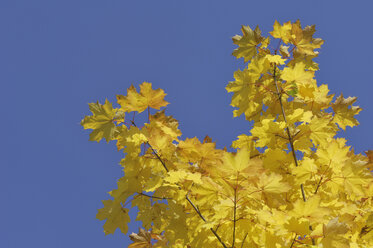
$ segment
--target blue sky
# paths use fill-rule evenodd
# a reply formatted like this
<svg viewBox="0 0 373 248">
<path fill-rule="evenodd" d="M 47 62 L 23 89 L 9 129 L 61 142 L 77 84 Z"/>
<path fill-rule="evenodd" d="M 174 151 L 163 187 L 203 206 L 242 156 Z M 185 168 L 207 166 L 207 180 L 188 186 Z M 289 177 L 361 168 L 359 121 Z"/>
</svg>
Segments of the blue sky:
<svg viewBox="0 0 373 248">
<path fill-rule="evenodd" d="M 372 5 L 369 1 L 296 1 L 157 1 L 37 0 L 5 0 L 0 2 L 0 33 L 1 126 L 2 134 L 0 164 L 1 221 L 0 230 L 0 247 L 8 248 L 29 247 L 49 248 L 60 247 L 125 247 L 130 240 L 118 231 L 113 235 L 104 236 L 101 222 L 95 218 L 96 210 L 102 207 L 101 201 L 108 198 L 106 192 L 114 188 L 122 172 L 118 164 L 123 154 L 117 152 L 114 144 L 88 142 L 88 133 L 78 124 L 85 114 L 89 114 L 87 102 L 114 100 L 116 94 L 124 94 L 131 83 L 137 85 L 144 81 L 152 82 L 154 88 L 164 88 L 170 105 L 165 112 L 179 120 L 183 138 L 196 136 L 201 139 L 207 134 L 215 140 L 219 149 L 229 144 L 240 134 L 248 132 L 250 125 L 241 118 L 233 119 L 230 97 L 224 89 L 228 81 L 232 80 L 233 72 L 243 65 L 242 60 L 237 60 L 230 54 L 234 48 L 230 37 L 240 33 L 240 25 L 260 26 L 265 34 L 271 30 L 275 19 L 281 22 L 300 19 L 303 26 L 316 24 L 316 36 L 326 40 L 317 59 L 321 69 L 317 74 L 318 83 L 327 83 L 333 93 L 359 97 L 357 102 L 363 109 L 358 118 L 361 125 L 352 129 L 348 128 L 344 135 L 357 153 L 373 148 L 371 127 L 373 118 L 372 95 L 373 86 Z M 137 231 L 137 224 L 130 225 L 130 232 Z"/>
</svg>

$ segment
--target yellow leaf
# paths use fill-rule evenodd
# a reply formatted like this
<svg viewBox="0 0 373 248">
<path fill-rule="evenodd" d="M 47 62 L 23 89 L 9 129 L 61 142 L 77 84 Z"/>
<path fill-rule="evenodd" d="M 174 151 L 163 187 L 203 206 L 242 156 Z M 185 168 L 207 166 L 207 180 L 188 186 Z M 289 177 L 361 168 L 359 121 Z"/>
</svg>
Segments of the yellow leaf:
<svg viewBox="0 0 373 248">
<path fill-rule="evenodd" d="M 127 233 L 128 229 L 127 223 L 131 222 L 130 221 L 130 218 L 128 214 L 128 209 L 122 207 L 122 205 L 118 202 L 117 202 L 110 200 L 105 200 L 101 202 L 105 203 L 104 204 L 104 208 L 100 209 L 99 210 L 96 216 L 96 218 L 100 220 L 105 220 L 106 218 L 106 221 L 104 225 L 104 230 L 105 234 L 113 234 L 118 227 L 125 235 Z"/>
<path fill-rule="evenodd" d="M 369 184 L 369 182 L 372 182 L 372 178 L 367 175 L 366 174 L 366 168 L 362 166 L 354 164 L 350 162 L 351 163 L 346 163 L 346 165 L 341 169 L 344 180 L 344 186 L 347 192 L 352 200 L 357 200 L 362 198 L 365 194 L 365 190 L 364 186 Z"/>
<path fill-rule="evenodd" d="M 237 153 L 235 155 L 231 153 L 225 153 L 224 160 L 224 168 L 225 168 L 233 173 L 236 172 L 240 172 L 246 169 L 249 165 L 250 158 L 250 154 L 248 150 L 245 148 L 237 151 Z"/>
<path fill-rule="evenodd" d="M 269 54 L 264 57 L 271 63 L 274 63 L 280 65 L 286 64 L 285 63 L 286 59 L 284 59 L 279 55 L 273 55 Z"/>
<path fill-rule="evenodd" d="M 258 187 L 262 189 L 265 193 L 282 193 L 287 192 L 290 188 L 290 187 L 287 183 L 283 182 L 281 182 L 282 178 L 282 176 L 278 174 L 272 173 L 269 175 L 262 175 L 259 180 Z"/>
<path fill-rule="evenodd" d="M 288 43 L 291 37 L 291 33 L 292 25 L 290 21 L 287 22 L 282 25 L 276 20 L 273 26 L 273 31 L 270 32 L 270 33 L 274 38 L 278 38 L 282 39 L 284 43 Z"/>
<path fill-rule="evenodd" d="M 281 78 L 286 81 L 288 82 L 305 83 L 310 83 L 314 76 L 314 72 L 312 71 L 306 71 L 305 68 L 305 64 L 302 62 L 298 62 L 300 63 L 295 64 L 295 66 L 290 68 L 288 67 L 284 68 L 281 74 Z"/>
<path fill-rule="evenodd" d="M 170 171 L 167 173 L 167 177 L 164 180 L 172 184 L 176 184 L 180 183 L 184 184 L 186 180 L 187 181 L 190 181 L 197 184 L 202 184 L 201 178 L 201 174 L 196 172 L 192 173 L 184 170 L 179 170 L 177 171 Z"/>
<path fill-rule="evenodd" d="M 168 136 L 173 140 L 177 140 L 177 137 L 181 136 L 181 132 L 178 128 L 178 121 L 171 116 L 166 116 L 164 110 L 162 110 L 153 115 L 150 116 L 150 124 L 153 124 L 162 130 L 163 134 Z"/>
<path fill-rule="evenodd" d="M 317 145 L 328 145 L 330 140 L 335 136 L 336 132 L 335 126 L 331 126 L 331 119 L 327 116 L 323 118 L 317 118 L 315 115 L 314 117 L 309 124 L 310 134 L 310 138 L 316 146 Z"/>
<path fill-rule="evenodd" d="M 139 228 L 139 232 L 137 233 L 133 233 L 129 235 L 130 239 L 134 242 L 127 247 L 130 248 L 150 248 L 154 247 L 152 243 L 152 241 L 156 240 L 158 245 L 163 242 L 164 246 L 166 241 L 164 237 L 164 236 L 147 231 L 141 228 Z"/>
<path fill-rule="evenodd" d="M 309 197 L 305 203 L 302 199 L 298 199 L 294 204 L 294 208 L 290 211 L 290 215 L 295 217 L 296 218 L 304 218 L 308 219 L 311 223 L 312 225 L 312 222 L 322 222 L 324 218 L 325 217 L 329 215 L 330 211 L 328 208 L 320 207 L 320 196 L 318 195 L 314 195 L 310 197 Z"/>
<path fill-rule="evenodd" d="M 261 32 L 258 26 L 255 30 L 253 30 L 248 26 L 242 26 L 241 30 L 243 34 L 243 36 L 237 35 L 232 38 L 234 44 L 238 45 L 239 47 L 234 50 L 233 55 L 237 58 L 239 58 L 244 57 L 244 61 L 246 62 L 252 59 L 252 57 L 256 55 L 257 51 L 257 46 L 266 39 L 261 36 Z"/>
<path fill-rule="evenodd" d="M 347 233 L 349 229 L 347 225 L 343 223 L 339 223 L 338 221 L 338 217 L 334 218 L 334 219 L 330 220 L 328 224 L 323 226 L 323 233 L 324 237 L 321 242 L 325 248 L 348 248 L 350 247 L 349 242 L 349 240 L 342 236 L 343 234 Z"/>
<path fill-rule="evenodd" d="M 137 93 L 136 88 L 132 85 L 127 91 L 127 96 L 117 95 L 117 100 L 123 110 L 123 111 L 127 112 L 136 111 L 140 113 L 149 107 L 160 110 L 159 109 L 169 104 L 168 102 L 163 99 L 166 95 L 162 89 L 152 90 L 152 84 L 147 82 L 143 82 L 140 86 L 140 93 Z"/>
<path fill-rule="evenodd" d="M 344 98 L 342 93 L 332 105 L 332 107 L 334 111 L 334 117 L 333 121 L 338 124 L 341 129 L 345 130 L 347 125 L 351 127 L 359 125 L 359 122 L 353 117 L 356 115 L 362 110 L 359 106 L 352 106 L 352 104 L 356 101 L 357 97 L 352 97 Z"/>
<path fill-rule="evenodd" d="M 130 156 L 132 156 L 136 157 L 141 151 L 141 146 L 142 144 L 147 142 L 147 138 L 146 137 L 140 129 L 134 126 L 131 126 L 130 129 L 125 128 L 121 128 L 118 137 L 117 146 L 118 150 L 123 149 L 125 149 L 122 151 L 126 153 Z"/>
<path fill-rule="evenodd" d="M 298 184 L 304 183 L 308 180 L 311 179 L 312 175 L 316 173 L 317 171 L 317 167 L 314 160 L 306 157 L 299 163 L 301 164 L 297 167 L 295 167 L 292 169 L 292 173 L 295 177 L 295 181 L 297 185 Z"/>
<path fill-rule="evenodd" d="M 256 142 L 256 146 L 259 147 L 266 147 L 264 146 L 275 147 L 277 146 L 280 147 L 286 144 L 285 139 L 280 137 L 286 137 L 284 130 L 286 126 L 286 122 L 276 122 L 270 119 L 263 119 L 260 124 L 260 126 L 254 126 L 254 128 L 252 128 L 251 132 L 253 136 L 259 138 Z"/>
<path fill-rule="evenodd" d="M 207 168 L 211 166 L 211 165 L 215 165 L 220 164 L 223 155 L 223 151 L 215 148 L 215 143 L 202 143 L 195 137 L 193 138 L 188 138 L 184 141 L 180 141 L 178 146 L 177 151 L 181 158 L 186 162 L 197 163 L 198 167 Z"/>
<path fill-rule="evenodd" d="M 274 56 L 272 55 L 267 55 L 264 57 L 254 57 L 248 65 L 248 70 L 250 78 L 250 82 L 248 83 L 252 83 L 256 81 L 265 73 L 270 69 L 270 58 L 272 59 L 272 60 L 279 61 L 277 57 L 273 58 L 274 57 L 270 57 L 271 56 Z M 269 59 L 266 57 L 269 56 Z"/>
<path fill-rule="evenodd" d="M 359 236 L 360 237 L 361 237 L 365 240 L 373 240 L 373 213 L 367 214 L 368 218 L 367 217 L 365 224 L 361 230 Z"/>
<path fill-rule="evenodd" d="M 303 236 L 308 234 L 312 231 L 309 228 L 309 221 L 305 219 L 302 218 L 298 219 L 300 218 L 291 217 L 288 221 L 284 226 L 289 232 L 293 232 L 299 235 Z"/>
<path fill-rule="evenodd" d="M 128 247 L 129 248 L 150 248 L 152 247 L 151 238 L 151 234 L 150 232 L 143 229 L 139 228 L 139 232 L 136 234 L 137 233 L 133 233 L 129 235 L 130 239 L 135 243 L 130 244 Z"/>
<path fill-rule="evenodd" d="M 321 47 L 321 46 L 324 42 L 322 39 L 318 38 L 314 38 L 312 37 L 315 31 L 315 25 L 310 26 L 306 26 L 303 30 L 301 27 L 300 21 L 298 19 L 296 22 L 292 24 L 292 26 L 290 42 L 296 46 L 296 50 L 293 52 L 306 55 L 315 55 L 319 54 L 313 50 Z"/>
<path fill-rule="evenodd" d="M 252 76 L 256 76 L 254 72 L 250 73 L 248 69 L 242 71 L 238 70 L 234 74 L 235 81 L 231 81 L 226 87 L 226 91 L 234 93 L 232 97 L 231 106 L 240 108 L 234 112 L 234 116 L 240 116 L 243 112 L 247 118 L 260 113 L 262 109 L 260 104 L 253 99 L 259 99 L 263 98 L 263 95 L 258 89 L 254 83 Z"/>
<path fill-rule="evenodd" d="M 117 109 L 113 109 L 112 105 L 106 98 L 104 106 L 99 103 L 100 102 L 94 103 L 90 103 L 89 107 L 93 115 L 91 116 L 87 116 L 81 121 L 81 125 L 86 129 L 93 129 L 90 135 L 90 140 L 99 142 L 103 138 L 105 138 L 107 142 L 114 139 L 118 133 L 118 129 L 114 123 L 116 120 L 119 124 L 124 121 L 124 112 Z"/>
<path fill-rule="evenodd" d="M 339 173 L 344 165 L 345 161 L 349 158 L 348 157 L 349 148 L 344 146 L 343 140 L 340 139 L 336 140 L 332 139 L 326 144 L 321 147 L 317 150 L 316 154 L 318 157 L 318 162 L 323 165 L 327 165 L 337 174 Z"/>
</svg>

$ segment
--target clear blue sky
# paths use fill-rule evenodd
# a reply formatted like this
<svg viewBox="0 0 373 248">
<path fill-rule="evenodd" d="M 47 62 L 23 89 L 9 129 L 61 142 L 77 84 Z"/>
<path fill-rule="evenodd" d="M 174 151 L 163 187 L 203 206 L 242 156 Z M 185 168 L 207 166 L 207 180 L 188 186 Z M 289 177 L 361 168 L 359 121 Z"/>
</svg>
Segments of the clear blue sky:
<svg viewBox="0 0 373 248">
<path fill-rule="evenodd" d="M 250 126 L 241 118 L 233 120 L 229 97 L 224 88 L 242 62 L 230 55 L 234 47 L 230 38 L 240 32 L 240 25 L 260 26 L 265 33 L 271 30 L 275 19 L 281 22 L 300 19 L 303 26 L 316 24 L 316 36 L 325 39 L 318 61 L 321 69 L 317 74 L 318 83 L 328 83 L 332 93 L 358 97 L 358 104 L 364 109 L 357 119 L 362 123 L 359 127 L 347 129 L 346 136 L 357 153 L 373 148 L 372 125 L 373 58 L 372 7 L 371 1 L 238 1 L 157 1 L 37 0 L 2 0 L 0 4 L 0 33 L 1 130 L 0 181 L 1 204 L 0 247 L 7 248 L 30 247 L 46 248 L 87 247 L 126 247 L 129 239 L 118 231 L 113 235 L 105 236 L 102 227 L 103 223 L 95 219 L 96 210 L 102 207 L 101 201 L 108 198 L 106 192 L 114 188 L 122 172 L 118 163 L 123 154 L 117 152 L 114 144 L 88 142 L 88 133 L 78 124 L 85 114 L 89 114 L 87 103 L 108 98 L 112 101 L 134 82 L 151 81 L 155 88 L 163 88 L 167 94 L 166 100 L 170 102 L 167 112 L 180 121 L 183 137 L 203 137 L 207 134 L 215 140 L 220 148 L 230 144 L 238 135 L 248 131 Z M 130 231 L 136 231 L 136 225 L 132 225 Z"/>
</svg>

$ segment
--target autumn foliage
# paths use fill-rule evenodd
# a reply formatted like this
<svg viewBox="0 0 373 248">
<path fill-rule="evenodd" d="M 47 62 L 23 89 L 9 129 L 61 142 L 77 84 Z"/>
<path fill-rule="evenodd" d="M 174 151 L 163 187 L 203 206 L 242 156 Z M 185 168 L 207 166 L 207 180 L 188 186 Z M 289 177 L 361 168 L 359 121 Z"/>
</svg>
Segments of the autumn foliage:
<svg viewBox="0 0 373 248">
<path fill-rule="evenodd" d="M 243 115 L 254 127 L 246 134 L 239 135 L 231 145 L 233 152 L 216 148 L 215 144 L 208 136 L 202 141 L 196 138 L 182 139 L 177 120 L 160 109 L 169 105 L 164 99 L 166 94 L 160 89 L 154 90 L 151 83 L 141 83 L 139 92 L 133 85 L 128 89 L 126 95 L 117 95 L 118 107 L 114 108 L 110 102 L 88 104 L 93 115 L 84 117 L 81 123 L 85 129 L 93 129 L 90 135 L 90 141 L 115 141 L 118 149 L 126 154 L 120 163 L 123 167 L 124 175 L 118 181 L 118 187 L 110 192 L 110 199 L 103 201 L 104 207 L 97 212 L 97 219 L 105 220 L 104 229 L 105 234 L 112 234 L 118 227 L 125 235 L 128 231 L 127 223 L 131 221 L 128 213 L 130 208 L 138 207 L 136 220 L 141 221 L 143 229 L 129 236 L 134 241 L 129 247 L 313 247 L 337 248 L 358 247 L 373 247 L 373 201 L 372 151 L 357 155 L 344 138 L 336 138 L 337 132 L 359 124 L 355 117 L 362 109 L 354 105 L 356 97 L 333 96 L 325 84 L 318 85 L 314 74 L 320 68 L 314 60 L 324 40 L 314 37 L 315 25 L 302 28 L 299 21 L 281 24 L 276 21 L 269 37 L 263 37 L 258 26 L 253 30 L 248 26 L 242 26 L 242 35 L 233 36 L 233 43 L 238 46 L 232 54 L 248 63 L 244 69 L 234 72 L 234 80 L 228 83 L 226 90 L 233 94 L 231 104 L 235 109 L 232 114 L 236 117 Z M 147 123 L 137 123 L 135 119 L 141 113 L 146 115 Z"/>
</svg>

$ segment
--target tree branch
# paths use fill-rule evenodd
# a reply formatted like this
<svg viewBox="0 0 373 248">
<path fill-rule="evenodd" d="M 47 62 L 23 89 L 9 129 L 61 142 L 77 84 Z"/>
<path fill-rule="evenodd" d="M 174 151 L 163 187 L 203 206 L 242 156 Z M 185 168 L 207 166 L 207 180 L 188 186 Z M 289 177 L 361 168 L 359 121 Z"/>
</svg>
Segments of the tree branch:
<svg viewBox="0 0 373 248">
<path fill-rule="evenodd" d="M 295 164 L 296 167 L 298 167 L 298 161 L 295 152 L 293 140 L 293 137 L 291 136 L 289 126 L 288 126 L 285 112 L 284 107 L 282 102 L 282 98 L 277 82 L 276 75 L 276 71 L 277 67 L 276 64 L 272 64 L 274 65 L 274 71 L 273 75 L 274 81 L 276 88 L 277 93 L 282 113 L 283 118 L 285 123 L 286 123 L 286 129 L 289 141 L 291 148 L 291 150 Z M 300 185 L 302 197 L 304 202 L 306 202 L 307 201 L 305 193 L 303 184 Z M 312 240 L 312 244 L 315 245 L 315 241 L 313 237 Z M 312 226 L 310 224 L 309 229 L 312 230 Z"/>
<path fill-rule="evenodd" d="M 274 71 L 273 75 L 274 81 L 276 88 L 277 93 L 282 113 L 283 118 L 285 123 L 286 123 L 286 129 L 288 137 L 289 142 L 291 147 L 291 150 L 295 164 L 296 167 L 298 167 L 298 161 L 296 157 L 293 140 L 293 138 L 290 133 L 290 130 L 287 124 L 287 121 L 285 112 L 281 97 L 281 92 L 280 94 L 279 88 L 277 83 L 276 74 L 276 69 L 277 67 L 274 63 Z M 307 201 L 306 198 L 303 186 L 303 184 L 300 184 L 303 201 L 305 202 Z"/>
<path fill-rule="evenodd" d="M 160 197 L 149 195 L 146 194 L 141 192 L 142 193 L 138 193 L 139 195 L 144 196 L 151 198 L 163 200 L 169 200 L 173 198 Z"/>
<path fill-rule="evenodd" d="M 203 215 L 201 213 L 189 198 L 187 194 L 186 197 L 187 200 L 191 205 L 200 217 L 204 222 L 207 222 Z M 222 245 L 224 248 L 228 248 L 227 247 L 221 239 L 219 235 L 216 232 L 216 231 L 211 228 L 210 229 L 211 231 Z"/>
<path fill-rule="evenodd" d="M 295 242 L 298 235 L 296 234 L 291 244 L 290 248 L 292 248 Z"/>
<path fill-rule="evenodd" d="M 233 225 L 234 223 L 233 230 L 233 235 L 232 248 L 234 248 L 235 240 L 236 224 L 236 217 L 237 201 L 237 185 L 236 188 L 234 190 L 234 214 Z"/>
<path fill-rule="evenodd" d="M 247 237 L 248 233 L 246 233 L 242 242 L 241 247 L 242 248 L 243 248 L 244 243 Z"/>
</svg>

